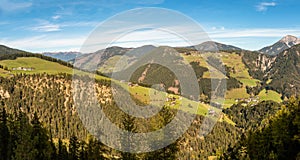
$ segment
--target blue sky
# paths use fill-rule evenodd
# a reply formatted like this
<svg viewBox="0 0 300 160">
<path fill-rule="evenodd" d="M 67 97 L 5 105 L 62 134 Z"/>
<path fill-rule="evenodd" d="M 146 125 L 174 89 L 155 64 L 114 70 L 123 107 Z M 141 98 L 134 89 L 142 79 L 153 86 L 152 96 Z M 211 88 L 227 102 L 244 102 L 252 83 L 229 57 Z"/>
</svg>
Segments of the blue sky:
<svg viewBox="0 0 300 160">
<path fill-rule="evenodd" d="M 300 9 L 300 2 L 297 0 L 216 0 L 212 1 L 208 0 L 192 0 L 188 1 L 170 0 L 98 0 L 83 1 L 73 0 L 72 1 L 50 0 L 46 1 L 36 0 L 21 1 L 17 0 L 0 0 L 0 43 L 12 47 L 34 52 L 57 51 L 79 51 L 80 47 L 89 34 L 103 21 L 116 14 L 131 9 L 143 7 L 159 7 L 166 8 L 178 11 L 190 17 L 199 23 L 208 34 L 212 40 L 237 46 L 245 49 L 256 50 L 264 46 L 269 45 L 277 41 L 283 36 L 289 34 L 300 37 L 300 17 L 298 12 Z M 124 43 L 121 46 L 133 47 L 144 44 L 134 43 Z M 175 43 L 170 43 L 171 46 L 180 45 Z M 122 41 L 127 41 L 125 36 Z"/>
</svg>

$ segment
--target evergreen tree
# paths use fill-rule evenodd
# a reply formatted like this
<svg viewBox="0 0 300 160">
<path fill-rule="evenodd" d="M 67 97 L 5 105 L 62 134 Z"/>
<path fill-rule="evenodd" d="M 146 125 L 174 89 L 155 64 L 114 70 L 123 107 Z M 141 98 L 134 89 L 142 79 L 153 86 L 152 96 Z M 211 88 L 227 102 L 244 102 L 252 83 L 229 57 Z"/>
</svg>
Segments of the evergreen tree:
<svg viewBox="0 0 300 160">
<path fill-rule="evenodd" d="M 67 148 L 63 143 L 61 139 L 59 139 L 58 142 L 58 147 L 57 160 L 64 160 L 68 159 L 68 153 Z"/>
<path fill-rule="evenodd" d="M 125 113 L 123 116 L 123 126 L 125 130 L 129 132 L 128 135 L 126 132 L 125 135 L 122 135 L 122 140 L 121 144 L 123 148 L 129 151 L 130 151 L 132 147 L 131 145 L 132 145 L 131 141 L 130 132 L 135 132 L 136 130 L 135 122 L 135 118 L 131 116 L 130 115 Z M 136 155 L 132 153 L 128 152 L 121 152 L 122 159 L 127 160 L 134 160 L 136 159 Z"/>
<path fill-rule="evenodd" d="M 85 142 L 81 142 L 80 145 L 80 149 L 79 158 L 80 160 L 84 160 L 87 159 L 86 145 Z"/>
<path fill-rule="evenodd" d="M 50 151 L 51 151 L 50 155 L 50 159 L 52 160 L 56 160 L 57 158 L 57 150 L 52 138 L 52 136 L 50 136 L 50 147 L 51 145 Z"/>
<path fill-rule="evenodd" d="M 51 157 L 52 150 L 50 141 L 49 140 L 49 136 L 47 135 L 47 131 L 44 129 L 39 121 L 36 111 L 32 120 L 31 122 L 32 126 L 31 140 L 32 138 L 34 147 L 38 152 L 35 158 L 36 159 L 50 159 Z"/>
<path fill-rule="evenodd" d="M 88 140 L 87 149 L 87 153 L 88 159 L 93 160 L 100 159 L 104 159 L 104 157 L 103 157 L 101 149 L 103 145 L 102 143 L 96 140 L 92 137 L 89 137 Z"/>
<path fill-rule="evenodd" d="M 28 117 L 22 112 L 20 112 L 16 122 L 17 127 L 18 127 L 16 131 L 17 133 L 17 140 L 15 141 L 16 147 L 14 150 L 14 160 L 32 160 L 36 158 L 38 154 L 38 150 L 34 147 L 34 141 L 31 139 L 32 127 L 29 122 Z"/>
<path fill-rule="evenodd" d="M 175 141 L 175 142 L 163 148 L 153 152 L 147 153 L 147 159 L 164 159 L 169 160 L 176 159 L 176 154 L 178 151 L 178 140 Z M 174 117 L 174 113 L 169 109 L 165 106 L 164 106 L 161 111 L 161 117 L 162 121 L 161 126 L 162 127 L 166 126 L 173 118 Z M 165 132 L 167 131 L 163 132 L 160 138 L 162 142 L 151 142 L 152 147 L 154 147 L 159 144 L 156 143 L 164 143 L 164 142 L 168 137 L 168 136 L 172 134 L 173 133 Z"/>
<path fill-rule="evenodd" d="M 10 151 L 9 145 L 10 135 L 7 122 L 7 114 L 5 108 L 3 107 L 0 114 L 0 156 L 0 160 L 6 160 L 10 159 L 10 155 L 9 151 Z"/>
<path fill-rule="evenodd" d="M 69 160 L 78 160 L 79 158 L 79 146 L 80 148 L 79 144 L 78 139 L 75 135 L 72 135 L 70 139 L 69 150 Z"/>
</svg>

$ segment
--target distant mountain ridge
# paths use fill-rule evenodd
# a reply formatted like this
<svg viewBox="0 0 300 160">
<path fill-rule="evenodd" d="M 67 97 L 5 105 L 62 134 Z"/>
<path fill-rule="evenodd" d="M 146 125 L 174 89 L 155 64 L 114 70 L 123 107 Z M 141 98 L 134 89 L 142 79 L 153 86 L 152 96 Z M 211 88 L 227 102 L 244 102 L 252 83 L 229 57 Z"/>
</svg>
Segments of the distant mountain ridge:
<svg viewBox="0 0 300 160">
<path fill-rule="evenodd" d="M 58 59 L 65 61 L 69 61 L 77 57 L 82 55 L 82 53 L 80 52 L 74 52 L 70 51 L 72 52 L 46 52 L 42 53 L 43 55 Z"/>
<path fill-rule="evenodd" d="M 114 47 L 108 47 L 110 48 L 100 50 L 93 53 L 86 54 L 82 54 L 82 55 L 71 60 L 69 61 L 75 65 L 73 66 L 79 67 L 85 69 L 95 69 L 96 65 L 98 66 L 101 65 L 107 60 L 111 57 L 118 55 L 123 55 L 130 50 L 132 49 L 130 48 L 124 48 L 116 46 L 112 46 Z"/>
<path fill-rule="evenodd" d="M 130 61 L 134 60 L 136 58 L 157 48 L 156 46 L 150 45 L 145 45 L 140 47 L 134 48 L 128 48 L 113 46 L 115 47 L 108 47 L 110 48 L 100 50 L 93 53 L 87 54 L 83 54 L 79 56 L 75 59 L 69 60 L 76 66 L 80 66 L 84 68 L 83 66 L 89 62 L 97 63 L 95 61 L 97 58 L 98 62 L 99 66 L 100 66 L 106 61 L 110 58 L 119 55 L 125 55 L 125 53 L 127 57 L 130 57 Z M 212 41 L 208 41 L 194 46 L 184 47 L 170 47 L 179 50 L 187 50 L 185 49 L 192 50 L 196 50 L 205 52 L 226 51 L 241 50 L 243 49 L 230 45 L 228 45 Z"/>
<path fill-rule="evenodd" d="M 212 41 L 208 41 L 204 42 L 200 44 L 193 46 L 189 47 L 192 48 L 194 48 L 198 50 L 199 51 L 203 51 L 207 52 L 212 51 L 221 51 L 238 50 L 242 50 L 241 48 L 230 45 L 223 44 L 218 42 Z"/>
<path fill-rule="evenodd" d="M 291 35 L 287 35 L 272 45 L 265 47 L 259 50 L 259 52 L 265 54 L 275 56 L 273 55 L 277 55 L 283 51 L 290 48 L 295 45 L 300 44 L 300 39 L 296 37 Z"/>
</svg>

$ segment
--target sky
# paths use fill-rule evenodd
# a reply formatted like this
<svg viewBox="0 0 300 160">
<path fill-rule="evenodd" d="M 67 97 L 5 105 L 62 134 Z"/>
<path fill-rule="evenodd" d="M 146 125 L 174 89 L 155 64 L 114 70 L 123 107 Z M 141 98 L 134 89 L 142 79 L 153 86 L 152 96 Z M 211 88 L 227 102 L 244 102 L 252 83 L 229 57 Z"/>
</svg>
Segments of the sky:
<svg viewBox="0 0 300 160">
<path fill-rule="evenodd" d="M 15 48 L 37 53 L 44 52 L 69 51 L 80 51 L 82 46 L 88 37 L 97 27 L 116 15 L 136 8 L 151 7 L 166 8 L 183 14 L 198 23 L 207 34 L 211 40 L 236 46 L 244 49 L 257 50 L 263 47 L 274 43 L 286 35 L 300 36 L 300 17 L 298 12 L 300 9 L 300 1 L 296 0 L 193 0 L 186 1 L 172 0 L 91 0 L 87 1 L 71 0 L 49 0 L 45 1 L 37 0 L 0 0 L 0 44 Z M 156 41 L 177 38 L 160 30 L 148 30 L 144 29 L 122 36 L 112 44 L 124 47 L 135 47 L 147 44 L 178 46 L 182 46 L 187 45 L 176 40 L 168 41 Z M 193 33 L 194 30 L 186 25 L 185 32 Z M 116 34 L 116 32 L 108 32 L 112 34 Z M 149 40 L 144 39 L 149 36 Z M 140 42 L 139 38 L 144 38 Z M 114 29 L 118 28 L 117 24 Z"/>
</svg>

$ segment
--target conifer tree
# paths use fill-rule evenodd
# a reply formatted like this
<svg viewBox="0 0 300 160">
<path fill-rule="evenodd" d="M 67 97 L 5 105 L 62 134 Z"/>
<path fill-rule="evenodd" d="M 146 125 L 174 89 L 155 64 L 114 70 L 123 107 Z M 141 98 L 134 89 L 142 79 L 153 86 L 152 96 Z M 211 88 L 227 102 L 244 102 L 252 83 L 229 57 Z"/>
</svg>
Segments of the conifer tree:
<svg viewBox="0 0 300 160">
<path fill-rule="evenodd" d="M 14 150 L 14 160 L 31 160 L 36 158 L 38 154 L 38 150 L 34 147 L 34 141 L 31 139 L 32 127 L 29 122 L 28 117 L 23 112 L 19 112 L 19 114 L 16 122 L 17 128 L 16 133 L 17 131 L 17 139 L 15 142 L 16 146 Z"/>
<path fill-rule="evenodd" d="M 36 157 L 34 158 L 37 159 L 50 159 L 52 151 L 51 145 L 49 140 L 49 136 L 47 135 L 47 131 L 44 129 L 39 121 L 39 119 L 36 112 L 35 111 L 33 118 L 31 122 L 32 126 L 32 127 L 31 139 L 33 140 L 33 144 L 35 148 L 38 152 Z"/>
<path fill-rule="evenodd" d="M 125 130 L 129 132 L 135 132 L 136 130 L 135 121 L 135 117 L 130 116 L 130 115 L 125 113 L 123 116 L 123 123 L 122 123 Z M 126 135 L 122 135 L 122 140 L 121 144 L 123 148 L 129 151 L 130 151 L 133 146 L 130 145 L 132 145 L 131 140 L 130 134 L 124 134 Z M 124 160 L 134 160 L 136 159 L 136 155 L 132 153 L 128 152 L 121 152 L 121 155 Z"/>
<path fill-rule="evenodd" d="M 98 159 L 104 159 L 102 152 L 102 150 L 101 149 L 103 144 L 92 137 L 89 137 L 87 147 L 87 153 L 88 159 L 93 159 L 91 160 Z"/>
<path fill-rule="evenodd" d="M 3 107 L 0 114 L 0 156 L 1 154 L 0 159 L 3 160 L 8 160 L 10 157 L 9 151 L 10 151 L 9 145 L 10 135 L 7 122 L 7 114 L 5 108 Z"/>
<path fill-rule="evenodd" d="M 78 160 L 79 158 L 79 146 L 80 148 L 79 144 L 78 139 L 75 135 L 72 135 L 70 139 L 69 150 L 69 159 L 72 160 Z"/>
<path fill-rule="evenodd" d="M 58 142 L 58 147 L 57 160 L 63 160 L 68 159 L 68 152 L 66 147 L 63 143 L 61 139 L 59 139 Z"/>
</svg>

